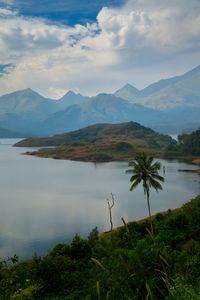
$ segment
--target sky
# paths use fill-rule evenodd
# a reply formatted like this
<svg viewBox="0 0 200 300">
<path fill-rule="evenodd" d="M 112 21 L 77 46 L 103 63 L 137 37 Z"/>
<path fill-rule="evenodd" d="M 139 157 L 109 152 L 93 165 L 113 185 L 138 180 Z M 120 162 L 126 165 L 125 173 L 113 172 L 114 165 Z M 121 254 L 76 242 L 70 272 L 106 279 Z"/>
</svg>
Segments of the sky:
<svg viewBox="0 0 200 300">
<path fill-rule="evenodd" d="M 127 83 L 131 84 L 137 88 L 141 89 L 160 79 L 180 75 L 200 65 L 200 0 L 101 0 L 0 0 L 0 95 L 27 88 L 31 88 L 44 96 L 57 99 L 61 97 L 69 90 L 86 95 L 95 95 L 101 92 L 112 93 Z"/>
</svg>

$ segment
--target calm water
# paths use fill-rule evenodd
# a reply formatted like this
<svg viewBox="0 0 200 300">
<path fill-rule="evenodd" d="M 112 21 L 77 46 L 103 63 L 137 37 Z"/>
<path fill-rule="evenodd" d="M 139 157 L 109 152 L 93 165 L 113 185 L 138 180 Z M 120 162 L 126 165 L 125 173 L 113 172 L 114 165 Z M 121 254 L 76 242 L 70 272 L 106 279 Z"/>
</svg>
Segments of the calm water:
<svg viewBox="0 0 200 300">
<path fill-rule="evenodd" d="M 129 180 L 130 175 L 124 173 L 128 166 L 127 162 L 96 163 L 87 163 L 36 158 L 19 154 L 29 150 L 25 148 L 15 148 L 11 146 L 17 140 L 0 139 L 0 188 L 1 192 L 0 201 L 0 257 L 6 257 L 15 253 L 22 258 L 30 257 L 36 252 L 41 255 L 46 253 L 47 249 L 51 247 L 58 242 L 70 242 L 73 236 L 77 233 L 83 237 L 87 237 L 90 231 L 97 225 L 100 232 L 109 230 L 109 218 L 106 200 L 109 196 L 110 192 L 114 193 L 116 200 L 113 210 L 113 220 L 115 226 L 121 225 L 121 217 L 125 217 L 126 221 L 135 220 L 146 217 L 148 213 L 145 197 L 141 186 L 132 192 L 128 191 L 130 186 Z M 151 190 L 151 205 L 153 213 L 171 208 L 178 207 L 200 193 L 200 176 L 192 172 L 178 172 L 178 169 L 197 169 L 194 165 L 176 161 L 161 160 L 166 170 L 163 191 L 157 193 Z"/>
</svg>

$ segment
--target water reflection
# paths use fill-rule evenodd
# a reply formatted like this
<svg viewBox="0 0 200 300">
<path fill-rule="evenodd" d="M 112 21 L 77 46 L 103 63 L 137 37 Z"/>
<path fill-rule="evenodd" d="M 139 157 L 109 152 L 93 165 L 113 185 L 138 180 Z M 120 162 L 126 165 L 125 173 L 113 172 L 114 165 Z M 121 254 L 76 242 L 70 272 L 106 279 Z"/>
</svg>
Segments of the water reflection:
<svg viewBox="0 0 200 300">
<path fill-rule="evenodd" d="M 106 199 L 112 191 L 116 196 L 115 206 L 112 211 L 113 215 L 114 226 L 120 226 L 122 216 L 128 221 L 147 217 L 146 199 L 141 186 L 132 192 L 128 191 L 130 186 L 129 180 L 130 175 L 124 173 L 128 166 L 127 162 L 98 163 L 98 164 L 56 160 L 37 158 L 29 156 L 18 155 L 28 149 L 10 147 L 13 140 L 1 140 L 0 149 L 0 186 L 1 192 L 0 203 L 1 207 L 0 214 L 0 256 L 7 256 L 16 253 L 22 257 L 31 257 L 36 250 L 40 254 L 44 254 L 48 248 L 52 247 L 57 242 L 70 242 L 73 236 L 77 233 L 84 237 L 97 225 L 100 231 L 108 230 L 110 226 Z M 151 191 L 151 204 L 153 213 L 171 208 L 178 207 L 185 202 L 200 193 L 200 177 L 195 173 L 176 171 L 180 169 L 189 169 L 194 170 L 196 166 L 184 162 L 160 160 L 165 167 L 165 181 L 162 192 Z"/>
</svg>

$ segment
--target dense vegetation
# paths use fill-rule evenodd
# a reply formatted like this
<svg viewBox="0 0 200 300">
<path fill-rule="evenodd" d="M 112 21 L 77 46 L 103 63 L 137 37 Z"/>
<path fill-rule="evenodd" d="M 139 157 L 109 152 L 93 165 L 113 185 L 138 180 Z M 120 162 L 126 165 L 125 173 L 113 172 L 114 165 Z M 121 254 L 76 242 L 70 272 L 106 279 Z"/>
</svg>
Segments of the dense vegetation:
<svg viewBox="0 0 200 300">
<path fill-rule="evenodd" d="M 28 147 L 49 146 L 58 146 L 54 148 L 44 149 L 34 152 L 28 154 L 44 157 L 47 157 L 59 159 L 67 159 L 87 161 L 100 161 L 123 160 L 130 160 L 135 155 L 144 151 L 153 155 L 160 153 L 167 145 L 175 143 L 171 137 L 157 133 L 151 129 L 134 122 L 127 122 L 129 123 L 113 124 L 97 124 L 75 131 L 47 138 L 32 138 L 21 141 L 14 146 Z"/>
<path fill-rule="evenodd" d="M 1 261 L 0 286 L 0 299 L 40 299 L 53 300 L 102 299 L 160 299 L 186 299 L 200 299 L 200 195 L 179 209 L 162 214 L 158 213 L 153 219 L 154 233 L 154 239 L 149 230 L 149 221 L 124 223 L 124 226 L 115 231 L 99 236 L 96 227 L 90 234 L 88 240 L 83 240 L 77 234 L 70 245 L 66 244 L 58 244 L 43 258 L 34 255 L 33 259 L 15 263 L 15 256 L 11 259 L 15 265 L 9 266 L 5 261 Z"/>
<path fill-rule="evenodd" d="M 189 156 L 187 155 L 194 156 L 200 156 L 200 130 L 196 130 L 190 134 L 183 134 L 178 136 L 178 143 L 173 145 L 172 144 L 168 146 L 166 150 L 166 154 L 169 156 Z"/>
</svg>

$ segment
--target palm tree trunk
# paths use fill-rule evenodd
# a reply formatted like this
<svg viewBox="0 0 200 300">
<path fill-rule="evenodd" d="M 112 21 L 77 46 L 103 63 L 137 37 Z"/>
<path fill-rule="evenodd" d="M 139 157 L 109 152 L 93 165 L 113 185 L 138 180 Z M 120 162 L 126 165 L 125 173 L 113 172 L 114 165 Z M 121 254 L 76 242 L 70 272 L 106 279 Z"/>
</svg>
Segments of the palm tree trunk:
<svg viewBox="0 0 200 300">
<path fill-rule="evenodd" d="M 150 206 L 149 193 L 149 187 L 147 187 L 147 199 L 148 207 L 149 215 L 151 230 L 152 236 L 154 236 L 153 230 L 152 219 Z"/>
</svg>

